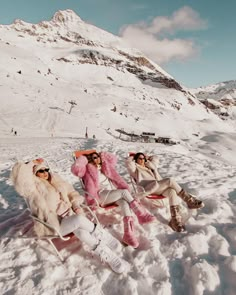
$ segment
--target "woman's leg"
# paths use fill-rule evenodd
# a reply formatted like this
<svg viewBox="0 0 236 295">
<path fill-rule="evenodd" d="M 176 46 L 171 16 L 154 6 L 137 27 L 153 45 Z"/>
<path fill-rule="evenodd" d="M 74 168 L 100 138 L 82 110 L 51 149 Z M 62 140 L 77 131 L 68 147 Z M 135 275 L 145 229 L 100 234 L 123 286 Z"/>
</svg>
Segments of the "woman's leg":
<svg viewBox="0 0 236 295">
<path fill-rule="evenodd" d="M 154 221 L 155 217 L 151 214 L 140 204 L 131 196 L 130 192 L 126 189 L 119 189 L 115 190 L 107 191 L 103 191 L 99 194 L 101 197 L 101 201 L 103 201 L 103 205 L 104 205 L 115 202 L 117 203 L 120 199 L 121 202 L 120 202 L 122 210 L 123 216 L 131 216 L 131 213 L 129 207 L 130 207 L 138 218 L 140 224 L 148 223 Z"/>
<path fill-rule="evenodd" d="M 115 202 L 120 206 L 122 214 L 122 216 L 132 216 L 132 214 L 130 208 L 130 207 L 127 201 L 123 199 L 121 199 Z"/>
<path fill-rule="evenodd" d="M 166 190 L 162 192 L 162 195 L 168 198 L 169 200 L 170 207 L 171 206 L 179 205 L 181 203 L 180 199 L 177 195 L 176 191 L 174 189 L 170 188 L 166 189 Z"/>
<path fill-rule="evenodd" d="M 172 178 L 168 178 L 160 181 L 158 181 L 159 187 L 157 190 L 157 193 L 161 193 L 162 195 L 162 190 L 166 188 L 170 188 L 174 189 L 179 197 L 184 200 L 187 204 L 189 209 L 196 209 L 204 207 L 204 203 L 200 200 L 188 193 L 178 185 L 178 183 Z"/>
<path fill-rule="evenodd" d="M 100 202 L 101 205 L 106 205 L 117 202 L 117 201 L 122 199 L 129 203 L 133 201 L 134 199 L 131 195 L 129 191 L 126 189 L 117 189 L 115 190 L 104 190 L 99 192 Z"/>
<path fill-rule="evenodd" d="M 125 270 L 125 266 L 124 261 L 117 256 L 114 252 L 114 245 L 112 245 L 112 251 L 109 247 L 109 240 L 111 243 L 111 239 L 118 241 L 113 237 L 106 232 L 101 228 L 99 228 L 83 215 L 74 215 L 64 218 L 61 222 L 61 226 L 60 230 L 62 235 L 72 232 L 83 242 L 87 244 L 94 253 L 98 255 L 103 261 L 107 262 L 112 269 L 117 273 L 121 273 Z"/>
<path fill-rule="evenodd" d="M 167 188 L 162 194 L 164 196 L 168 198 L 170 207 L 171 219 L 169 223 L 169 225 L 173 230 L 177 232 L 181 232 L 185 231 L 185 227 L 182 221 L 182 217 L 180 214 L 180 208 L 179 203 L 180 205 L 180 199 L 177 195 L 175 190 L 171 188 Z"/>
<path fill-rule="evenodd" d="M 60 231 L 62 235 L 65 235 L 70 233 L 73 232 L 78 239 L 87 244 L 91 249 L 95 249 L 98 243 L 97 239 L 90 234 L 94 231 L 95 227 L 94 223 L 93 223 L 83 215 L 71 215 L 73 216 L 69 216 L 62 219 L 60 227 Z"/>
<path fill-rule="evenodd" d="M 146 185 L 145 188 L 145 192 L 148 194 L 164 194 L 162 193 L 168 189 L 172 189 L 175 190 L 176 194 L 180 194 L 179 193 L 182 189 L 176 181 L 172 178 L 166 178 L 159 181 L 151 181 L 150 184 Z"/>
<path fill-rule="evenodd" d="M 106 205 L 110 204 L 115 202 L 116 203 L 120 206 L 123 217 L 124 216 L 123 220 L 124 228 L 124 234 L 122 240 L 124 243 L 133 247 L 136 248 L 140 245 L 137 238 L 135 234 L 134 223 L 134 219 L 131 212 L 129 203 L 130 203 L 134 200 L 132 196 L 130 195 L 129 191 L 125 189 L 121 190 L 117 189 L 119 190 L 107 190 L 101 191 L 99 195 L 101 204 Z"/>
</svg>

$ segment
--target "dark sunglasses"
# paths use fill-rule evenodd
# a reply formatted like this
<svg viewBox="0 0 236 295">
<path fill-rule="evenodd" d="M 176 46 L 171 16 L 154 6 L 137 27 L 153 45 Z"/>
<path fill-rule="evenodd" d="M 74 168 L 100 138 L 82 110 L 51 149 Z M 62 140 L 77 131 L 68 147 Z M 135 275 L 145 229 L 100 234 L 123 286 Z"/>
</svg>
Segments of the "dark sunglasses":
<svg viewBox="0 0 236 295">
<path fill-rule="evenodd" d="M 49 172 L 50 169 L 48 168 L 44 169 L 41 169 L 36 172 L 38 173 L 39 172 L 40 173 Z"/>
<path fill-rule="evenodd" d="M 92 159 L 95 160 L 101 157 L 97 156 L 93 156 Z"/>
<path fill-rule="evenodd" d="M 140 157 L 137 159 L 141 160 L 145 160 L 145 157 Z"/>
</svg>

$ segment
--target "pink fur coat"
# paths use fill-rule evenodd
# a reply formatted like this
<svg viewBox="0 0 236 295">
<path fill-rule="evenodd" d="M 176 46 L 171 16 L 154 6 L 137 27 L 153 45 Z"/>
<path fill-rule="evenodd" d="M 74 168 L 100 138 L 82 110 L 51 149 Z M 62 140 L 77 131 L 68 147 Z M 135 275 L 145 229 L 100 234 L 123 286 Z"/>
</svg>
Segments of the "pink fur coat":
<svg viewBox="0 0 236 295">
<path fill-rule="evenodd" d="M 85 195 L 86 199 L 88 205 L 93 205 L 96 203 L 94 199 L 95 198 L 99 200 L 98 192 L 100 188 L 99 183 L 99 176 L 97 167 L 92 164 L 88 162 L 87 158 L 85 156 L 81 156 L 76 159 L 74 164 L 72 165 L 71 170 L 74 175 L 82 178 L 85 188 L 85 190 L 89 193 Z M 106 177 L 110 179 L 110 180 L 117 189 L 129 189 L 128 185 L 123 178 L 119 175 L 115 169 L 115 166 L 117 162 L 117 157 L 113 154 L 106 152 L 101 152 L 100 155 L 102 163 L 101 171 Z"/>
</svg>

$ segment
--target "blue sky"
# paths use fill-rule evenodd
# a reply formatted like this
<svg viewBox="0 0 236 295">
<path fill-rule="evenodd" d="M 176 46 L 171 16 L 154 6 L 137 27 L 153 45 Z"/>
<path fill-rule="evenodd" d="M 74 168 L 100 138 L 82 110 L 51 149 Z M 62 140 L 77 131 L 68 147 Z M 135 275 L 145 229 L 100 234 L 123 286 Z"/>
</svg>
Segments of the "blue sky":
<svg viewBox="0 0 236 295">
<path fill-rule="evenodd" d="M 72 9 L 85 21 L 112 33 L 123 37 L 129 41 L 132 46 L 140 49 L 149 57 L 156 62 L 181 83 L 189 87 L 196 87 L 224 81 L 236 79 L 236 36 L 235 32 L 236 26 L 235 12 L 236 8 L 236 0 L 223 1 L 219 0 L 191 0 L 187 1 L 181 0 L 39 0 L 0 0 L 0 24 L 11 24 L 16 18 L 36 24 L 42 20 L 50 20 L 57 10 Z"/>
</svg>

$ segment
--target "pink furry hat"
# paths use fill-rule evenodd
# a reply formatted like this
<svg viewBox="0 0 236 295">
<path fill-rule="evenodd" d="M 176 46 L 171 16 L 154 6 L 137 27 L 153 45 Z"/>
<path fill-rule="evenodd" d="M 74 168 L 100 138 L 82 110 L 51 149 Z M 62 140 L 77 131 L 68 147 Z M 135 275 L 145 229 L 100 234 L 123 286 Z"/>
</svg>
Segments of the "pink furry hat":
<svg viewBox="0 0 236 295">
<path fill-rule="evenodd" d="M 33 173 L 35 174 L 41 169 L 46 169 L 44 168 L 49 169 L 48 165 L 44 162 L 37 164 L 33 166 Z"/>
</svg>

